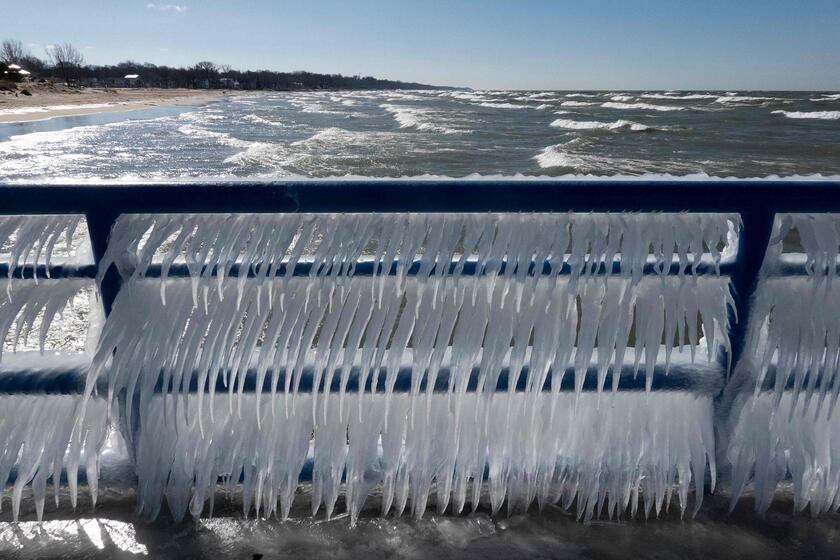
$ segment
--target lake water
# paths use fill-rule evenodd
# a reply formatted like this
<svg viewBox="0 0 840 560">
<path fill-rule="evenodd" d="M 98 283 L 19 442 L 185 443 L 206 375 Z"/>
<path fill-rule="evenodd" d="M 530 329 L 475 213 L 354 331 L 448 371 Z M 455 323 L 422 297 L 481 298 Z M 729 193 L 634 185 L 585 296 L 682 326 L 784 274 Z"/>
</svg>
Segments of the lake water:
<svg viewBox="0 0 840 560">
<path fill-rule="evenodd" d="M 225 100 L 197 107 L 171 107 L 0 125 L 0 181 L 70 179 L 281 178 L 291 176 L 320 177 L 353 175 L 374 177 L 500 175 L 651 175 L 741 177 L 840 175 L 840 94 L 828 92 L 667 92 L 447 91 L 320 91 L 230 95 Z"/>
</svg>

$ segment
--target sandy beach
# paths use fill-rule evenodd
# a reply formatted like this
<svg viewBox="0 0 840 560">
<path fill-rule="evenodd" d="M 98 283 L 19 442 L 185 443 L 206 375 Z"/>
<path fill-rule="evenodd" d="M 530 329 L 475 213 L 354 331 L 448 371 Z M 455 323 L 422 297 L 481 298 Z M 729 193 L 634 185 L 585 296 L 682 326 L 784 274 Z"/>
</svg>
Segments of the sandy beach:
<svg viewBox="0 0 840 560">
<path fill-rule="evenodd" d="M 159 106 L 167 106 L 187 104 L 199 104 L 219 99 L 232 92 L 224 90 L 159 89 L 151 88 L 122 89 L 80 88 L 69 88 L 62 86 L 35 84 L 27 84 L 24 88 L 32 94 L 27 96 L 20 92 L 0 92 L 0 123 L 24 122 L 42 120 L 59 117 L 108 112 L 123 112 Z"/>
</svg>

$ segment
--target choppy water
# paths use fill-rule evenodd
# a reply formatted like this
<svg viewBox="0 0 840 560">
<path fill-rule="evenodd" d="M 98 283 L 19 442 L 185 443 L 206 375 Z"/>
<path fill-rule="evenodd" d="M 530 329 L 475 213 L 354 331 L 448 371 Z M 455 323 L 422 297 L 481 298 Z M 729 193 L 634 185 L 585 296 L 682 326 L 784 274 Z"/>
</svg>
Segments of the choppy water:
<svg viewBox="0 0 840 560">
<path fill-rule="evenodd" d="M 636 175 L 655 174 L 753 177 L 805 175 L 840 175 L 840 94 L 809 92 L 572 92 L 529 91 L 321 92 L 234 95 L 226 100 L 199 107 L 154 109 L 138 112 L 53 119 L 49 121 L 0 125 L 0 181 L 70 178 L 161 179 L 192 177 L 245 177 L 278 178 L 291 175 L 319 177 L 351 175 L 385 177 L 432 175 L 459 177 L 470 175 Z"/>
</svg>

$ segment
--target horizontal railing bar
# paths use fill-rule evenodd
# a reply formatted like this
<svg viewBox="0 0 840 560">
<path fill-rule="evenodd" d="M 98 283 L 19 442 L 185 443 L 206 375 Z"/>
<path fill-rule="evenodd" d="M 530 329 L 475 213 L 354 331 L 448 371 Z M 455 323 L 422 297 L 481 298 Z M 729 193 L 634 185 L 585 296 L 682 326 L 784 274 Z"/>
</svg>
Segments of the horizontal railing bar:
<svg viewBox="0 0 840 560">
<path fill-rule="evenodd" d="M 163 183 L 125 184 L 1 184 L 4 194 L 0 208 L 2 214 L 90 213 L 103 212 L 113 213 L 362 212 L 542 212 L 595 211 L 600 212 L 641 211 L 741 212 L 755 210 L 766 212 L 840 212 L 840 181 L 775 180 L 701 180 L 697 181 L 557 180 L 530 179 L 526 180 L 435 180 L 423 181 L 391 180 L 317 180 L 270 182 Z"/>
<path fill-rule="evenodd" d="M 713 364 L 703 364 L 699 359 L 697 364 L 676 363 L 672 365 L 667 373 L 664 363 L 655 366 L 652 391 L 670 391 L 681 390 L 713 395 L 723 386 L 725 372 Z M 45 375 L 35 371 L 11 373 L 7 372 L 0 376 L 0 394 L 10 395 L 35 394 L 80 394 L 84 392 L 86 374 L 78 370 L 63 372 L 50 372 Z M 620 391 L 643 391 L 646 386 L 644 371 L 635 372 L 633 365 L 623 365 L 618 387 Z M 412 367 L 401 365 L 395 379 L 393 391 L 399 393 L 411 392 L 412 387 Z M 438 372 L 432 392 L 445 392 L 449 390 L 450 368 L 444 367 Z M 314 385 L 313 368 L 303 367 L 299 391 L 303 393 L 311 393 Z M 597 367 L 591 366 L 586 373 L 582 388 L 586 392 L 596 391 L 598 387 Z M 257 386 L 257 371 L 249 368 L 242 385 L 243 393 L 255 393 Z M 359 393 L 360 368 L 352 367 L 345 390 L 349 393 Z M 575 390 L 574 367 L 569 367 L 562 376 L 560 390 L 566 392 Z M 506 367 L 500 371 L 495 392 L 509 391 L 510 386 L 510 370 Z M 480 369 L 476 367 L 471 371 L 466 391 L 471 392 L 477 391 Z M 522 368 L 515 387 L 516 392 L 526 391 L 528 367 Z M 269 369 L 262 384 L 262 393 L 271 393 L 273 372 Z M 383 367 L 379 374 L 376 391 L 382 394 L 386 389 L 386 372 Z M 341 387 L 340 372 L 336 368 L 330 387 L 330 392 L 339 392 Z M 216 394 L 227 393 L 229 389 L 220 375 L 214 386 Z M 277 392 L 282 394 L 285 389 L 285 368 L 277 375 Z M 188 392 L 196 393 L 198 386 L 198 376 L 193 372 Z M 542 391 L 550 391 L 554 373 L 549 370 Z M 605 390 L 611 390 L 613 374 L 608 372 L 605 379 Z M 368 375 L 363 391 L 370 392 L 373 382 L 373 375 Z M 107 394 L 107 385 L 104 380 L 96 386 L 100 394 Z M 427 381 L 425 377 L 420 384 L 420 391 L 427 391 Z M 154 391 L 163 392 L 163 381 L 158 381 Z M 318 386 L 318 392 L 323 392 L 325 382 L 323 378 Z M 239 391 L 239 381 L 235 381 L 234 390 Z"/>
<path fill-rule="evenodd" d="M 681 271 L 687 275 L 704 275 L 715 274 L 717 270 L 714 262 L 710 259 L 703 259 L 693 271 L 691 265 L 682 266 L 677 262 L 672 263 L 666 274 L 677 275 Z M 382 265 L 369 261 L 363 261 L 352 264 L 353 276 L 370 276 L 383 274 Z M 262 265 L 246 266 L 236 263 L 226 272 L 226 276 L 237 277 L 245 273 L 252 278 L 260 276 L 257 271 L 262 269 Z M 313 271 L 313 264 L 309 262 L 299 262 L 295 266 L 291 276 L 316 276 L 318 271 Z M 167 277 L 191 277 L 189 266 L 184 263 L 175 263 L 167 271 Z M 479 267 L 478 263 L 471 261 L 464 264 L 459 275 L 472 276 L 485 274 L 486 270 Z M 149 278 L 159 278 L 162 273 L 162 264 L 154 263 L 145 270 L 143 276 Z M 588 275 L 602 275 L 606 273 L 607 265 L 600 262 L 596 267 L 576 267 L 579 271 L 585 268 Z M 656 275 L 663 274 L 656 263 L 646 263 L 643 272 L 647 275 Z M 734 263 L 729 261 L 719 263 L 720 274 L 725 275 L 732 271 Z M 572 266 L 564 262 L 553 274 L 569 275 L 572 271 Z M 406 274 L 410 276 L 418 275 L 421 263 L 417 261 L 407 268 Z M 277 276 L 289 276 L 287 264 L 283 262 L 276 271 Z M 622 269 L 620 261 L 614 261 L 611 267 L 611 274 L 619 275 Z M 543 265 L 541 275 L 552 275 L 551 262 L 546 261 Z M 457 269 L 457 262 L 451 262 L 445 275 L 454 275 Z M 385 274 L 396 275 L 398 270 L 398 263 L 393 263 Z M 345 264 L 337 276 L 349 276 L 350 266 Z M 504 262 L 498 265 L 498 274 L 505 274 L 507 266 Z M 321 271 L 320 275 L 330 277 L 329 268 Z M 215 277 L 218 267 L 213 267 L 209 274 Z M 529 273 L 533 276 L 534 268 L 533 262 L 529 268 Z M 430 276 L 437 273 L 436 265 L 430 271 Z"/>
<path fill-rule="evenodd" d="M 97 267 L 95 264 L 85 264 L 81 265 L 73 264 L 61 264 L 51 265 L 39 264 L 35 265 L 31 264 L 27 264 L 18 266 L 13 266 L 9 263 L 0 263 L 0 278 L 29 279 L 35 278 L 44 279 L 49 278 L 53 279 L 68 278 L 87 278 L 92 279 L 96 277 Z"/>
<path fill-rule="evenodd" d="M 40 279 L 81 278 L 95 279 L 98 268 L 93 264 L 78 265 L 64 264 L 47 266 L 42 264 L 34 265 L 29 264 L 13 267 L 8 263 L 0 263 L 0 278 L 10 278 L 17 279 L 30 279 L 36 277 Z M 719 270 L 721 276 L 730 276 L 736 267 L 736 263 L 732 261 L 721 261 L 718 268 L 711 259 L 704 259 L 693 271 L 691 265 L 683 267 L 677 262 L 672 263 L 667 272 L 668 275 L 678 275 L 682 267 L 683 274 L 702 276 L 716 274 Z M 803 262 L 793 261 L 781 262 L 766 271 L 767 276 L 774 277 L 807 276 L 812 274 Z M 353 276 L 364 277 L 382 273 L 381 267 L 367 261 L 356 263 Z M 188 265 L 177 262 L 170 267 L 167 276 L 173 278 L 185 278 L 191 276 Z M 292 276 L 303 277 L 312 275 L 312 263 L 301 262 L 296 265 Z M 147 278 L 160 278 L 163 267 L 157 262 L 147 268 L 143 276 Z M 481 273 L 474 262 L 468 262 L 463 267 L 461 275 L 474 276 Z M 644 266 L 643 274 L 653 276 L 663 274 L 656 263 L 648 263 Z M 225 275 L 238 278 L 242 273 L 242 265 L 236 262 Z M 587 275 L 604 275 L 607 267 L 603 262 L 596 270 L 587 269 Z M 611 275 L 621 275 L 621 261 L 615 261 L 611 268 Z M 248 267 L 247 274 L 250 279 L 259 276 L 256 271 L 260 269 L 260 265 Z M 567 262 L 554 274 L 569 275 L 572 269 Z M 414 263 L 407 272 L 407 276 L 415 276 L 419 271 L 419 263 Z M 284 262 L 276 271 L 277 276 L 287 276 L 287 266 Z M 545 262 L 542 275 L 551 275 L 551 265 Z M 397 263 L 391 265 L 388 275 L 397 275 Z M 448 274 L 453 275 L 457 266 L 453 263 L 449 267 Z M 506 264 L 502 263 L 498 273 L 505 274 Z M 215 266 L 211 272 L 212 277 L 216 275 Z M 342 275 L 347 277 L 346 268 Z M 431 274 L 436 274 L 433 267 Z"/>
</svg>

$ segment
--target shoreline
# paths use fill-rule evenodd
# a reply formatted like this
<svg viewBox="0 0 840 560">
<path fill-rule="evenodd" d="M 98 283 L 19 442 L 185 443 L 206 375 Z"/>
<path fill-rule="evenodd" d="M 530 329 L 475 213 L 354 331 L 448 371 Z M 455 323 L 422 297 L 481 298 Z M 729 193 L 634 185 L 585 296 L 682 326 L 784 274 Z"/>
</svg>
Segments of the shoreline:
<svg viewBox="0 0 840 560">
<path fill-rule="evenodd" d="M 224 90 L 207 91 L 202 90 L 147 89 L 125 90 L 103 90 L 97 89 L 72 92 L 36 92 L 31 96 L 0 96 L 0 124 L 10 124 L 42 121 L 56 118 L 104 113 L 127 112 L 158 107 L 185 105 L 200 105 L 227 98 L 231 92 Z"/>
</svg>

